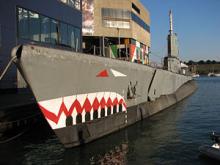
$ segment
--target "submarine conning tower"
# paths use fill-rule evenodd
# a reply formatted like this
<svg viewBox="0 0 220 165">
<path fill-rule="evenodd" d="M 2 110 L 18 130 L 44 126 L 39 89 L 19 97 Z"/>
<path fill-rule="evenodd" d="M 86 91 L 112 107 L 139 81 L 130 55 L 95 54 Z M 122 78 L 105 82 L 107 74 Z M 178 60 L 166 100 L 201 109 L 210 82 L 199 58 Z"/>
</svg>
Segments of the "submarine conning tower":
<svg viewBox="0 0 220 165">
<path fill-rule="evenodd" d="M 169 16 L 170 28 L 169 33 L 167 38 L 168 54 L 164 59 L 164 69 L 171 71 L 171 72 L 180 73 L 181 69 L 181 66 L 179 58 L 179 51 L 177 35 L 173 30 L 173 17 L 171 9 L 169 12 Z"/>
</svg>

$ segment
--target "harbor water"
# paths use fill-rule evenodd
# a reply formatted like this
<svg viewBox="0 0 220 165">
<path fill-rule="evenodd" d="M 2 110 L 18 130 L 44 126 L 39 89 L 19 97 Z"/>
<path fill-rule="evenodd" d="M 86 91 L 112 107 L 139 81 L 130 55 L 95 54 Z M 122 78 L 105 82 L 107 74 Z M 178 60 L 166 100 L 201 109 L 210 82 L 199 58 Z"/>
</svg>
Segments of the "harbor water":
<svg viewBox="0 0 220 165">
<path fill-rule="evenodd" d="M 83 146 L 71 149 L 65 149 L 50 129 L 46 123 L 38 124 L 34 125 L 21 136 L 14 140 L 6 143 L 0 144 L 0 164 L 6 165 L 11 164 L 56 164 L 67 165 L 107 164 L 111 165 L 116 164 L 136 164 L 140 165 L 145 164 L 185 164 L 191 164 L 195 165 L 200 164 L 204 165 L 213 164 L 219 164 L 217 162 L 210 160 L 199 155 L 198 147 L 202 145 L 211 145 L 210 132 L 215 131 L 220 132 L 220 78 L 214 77 L 201 77 L 196 80 L 198 84 L 198 90 L 191 96 L 174 106 L 164 111 L 127 128 L 90 143 Z"/>
</svg>

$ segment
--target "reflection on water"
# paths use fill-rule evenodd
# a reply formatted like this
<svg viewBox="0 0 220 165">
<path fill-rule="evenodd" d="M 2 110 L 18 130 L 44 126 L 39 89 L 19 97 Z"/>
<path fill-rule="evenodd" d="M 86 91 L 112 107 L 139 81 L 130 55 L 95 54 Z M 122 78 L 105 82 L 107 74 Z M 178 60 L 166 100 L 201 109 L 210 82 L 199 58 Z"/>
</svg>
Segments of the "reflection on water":
<svg viewBox="0 0 220 165">
<path fill-rule="evenodd" d="M 209 134 L 212 130 L 220 131 L 219 127 L 220 119 L 220 104 L 219 100 L 220 96 L 220 82 L 218 78 L 214 79 L 200 78 L 198 81 L 199 89 L 193 96 L 174 106 L 154 116 L 122 130 L 83 146 L 71 149 L 65 149 L 53 133 L 46 124 L 39 126 L 37 126 L 24 136 L 11 143 L 1 145 L 0 156 L 1 154 L 0 164 L 55 164 L 68 165 L 107 164 L 112 165 L 116 164 L 120 165 L 129 164 L 202 164 L 210 164 L 210 160 L 207 160 L 199 158 L 198 147 L 204 144 L 210 145 Z M 215 162 L 211 162 L 213 165 Z"/>
</svg>

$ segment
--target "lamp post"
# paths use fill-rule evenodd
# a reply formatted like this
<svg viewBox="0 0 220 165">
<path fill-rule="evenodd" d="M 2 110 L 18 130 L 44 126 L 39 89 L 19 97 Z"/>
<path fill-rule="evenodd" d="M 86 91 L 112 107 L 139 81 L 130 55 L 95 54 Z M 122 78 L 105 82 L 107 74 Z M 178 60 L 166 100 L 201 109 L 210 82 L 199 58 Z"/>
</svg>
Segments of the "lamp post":
<svg viewBox="0 0 220 165">
<path fill-rule="evenodd" d="M 102 54 L 105 58 L 105 37 L 103 35 L 102 40 Z"/>
<path fill-rule="evenodd" d="M 117 28 L 118 32 L 118 40 L 119 50 L 119 54 L 118 55 L 120 59 L 121 57 L 120 44 L 120 28 Z"/>
</svg>

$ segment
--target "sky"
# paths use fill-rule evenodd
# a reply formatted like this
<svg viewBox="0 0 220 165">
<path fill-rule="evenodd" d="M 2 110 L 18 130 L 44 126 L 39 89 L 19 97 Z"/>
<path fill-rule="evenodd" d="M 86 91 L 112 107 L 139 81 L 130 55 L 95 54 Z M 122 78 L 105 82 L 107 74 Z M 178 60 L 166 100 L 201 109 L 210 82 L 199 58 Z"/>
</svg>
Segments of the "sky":
<svg viewBox="0 0 220 165">
<path fill-rule="evenodd" d="M 204 60 L 213 60 L 220 61 L 220 0 L 140 0 L 145 7 L 149 10 L 150 14 L 151 24 L 150 23 L 151 31 L 151 60 L 159 62 L 163 56 L 167 55 L 167 35 L 169 31 L 169 10 L 172 9 L 173 13 L 174 28 L 174 32 L 177 33 L 179 42 L 180 60 L 187 61 L 191 60 L 195 61 Z"/>
</svg>

